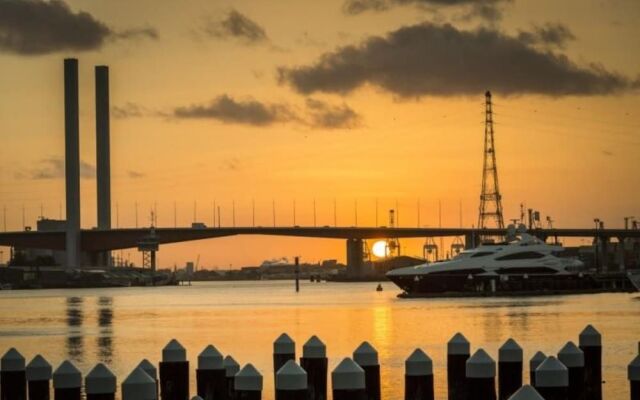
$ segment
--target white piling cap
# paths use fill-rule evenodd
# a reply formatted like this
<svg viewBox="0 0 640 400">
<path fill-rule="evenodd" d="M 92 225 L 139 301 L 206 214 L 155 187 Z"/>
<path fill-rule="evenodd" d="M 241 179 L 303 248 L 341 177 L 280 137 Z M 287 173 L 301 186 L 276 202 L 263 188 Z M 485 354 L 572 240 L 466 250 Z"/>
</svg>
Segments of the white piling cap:
<svg viewBox="0 0 640 400">
<path fill-rule="evenodd" d="M 317 336 L 313 335 L 303 346 L 303 358 L 311 358 L 313 359 L 326 358 L 326 346 Z"/>
<path fill-rule="evenodd" d="M 478 349 L 466 362 L 466 378 L 495 378 L 496 374 L 496 365 L 494 360 L 482 349 Z"/>
<path fill-rule="evenodd" d="M 432 361 L 428 355 L 425 352 L 418 348 L 413 352 L 405 362 L 405 374 L 408 376 L 428 376 L 433 375 L 433 366 Z"/>
<path fill-rule="evenodd" d="M 223 364 L 225 371 L 225 376 L 230 378 L 233 377 L 238 373 L 240 368 L 239 365 L 234 358 L 229 355 L 228 355 L 224 358 L 223 363 Z"/>
<path fill-rule="evenodd" d="M 508 339 L 499 349 L 499 354 L 498 358 L 499 362 L 523 362 L 523 349 L 516 341 L 512 339 Z"/>
<path fill-rule="evenodd" d="M 544 398 L 539 394 L 535 388 L 529 385 L 524 385 L 511 396 L 507 400 L 544 400 Z"/>
<path fill-rule="evenodd" d="M 209 345 L 198 355 L 198 369 L 205 370 L 220 370 L 224 369 L 223 362 L 223 356 L 213 345 Z"/>
<path fill-rule="evenodd" d="M 82 384 L 82 380 L 81 373 L 70 361 L 66 360 L 53 372 L 53 387 L 62 389 L 73 388 L 79 388 Z"/>
<path fill-rule="evenodd" d="M 601 342 L 602 340 L 601 335 L 593 326 L 589 324 L 585 328 L 579 335 L 579 347 L 601 347 Z"/>
<path fill-rule="evenodd" d="M 367 366 L 375 366 L 379 365 L 378 358 L 378 353 L 376 349 L 369 343 L 365 341 L 354 351 L 353 355 L 353 359 L 356 363 L 362 367 Z"/>
<path fill-rule="evenodd" d="M 263 387 L 263 378 L 259 371 L 251 364 L 247 364 L 235 375 L 234 386 L 235 390 L 248 391 L 261 391 Z"/>
<path fill-rule="evenodd" d="M 307 389 L 307 372 L 293 360 L 289 360 L 276 372 L 275 385 L 276 390 L 303 390 Z"/>
<path fill-rule="evenodd" d="M 40 355 L 36 355 L 29 363 L 26 367 L 26 377 L 28 381 L 47 381 L 51 379 L 52 375 L 52 366 Z"/>
<path fill-rule="evenodd" d="M 182 362 L 187 361 L 186 356 L 186 350 L 176 339 L 172 339 L 165 347 L 162 351 L 162 362 Z"/>
<path fill-rule="evenodd" d="M 558 354 L 558 360 L 564 364 L 567 368 L 581 367 L 585 367 L 584 355 L 583 351 L 576 346 L 572 341 L 570 341 L 564 345 Z"/>
<path fill-rule="evenodd" d="M 148 375 L 155 380 L 157 379 L 157 370 L 155 366 L 148 359 L 144 359 L 138 364 L 137 368 L 139 368 L 143 370 Z"/>
<path fill-rule="evenodd" d="M 121 386 L 123 400 L 155 400 L 157 395 L 156 392 L 156 380 L 150 376 L 141 368 L 137 367 L 131 372 L 123 382 Z"/>
<path fill-rule="evenodd" d="M 365 389 L 365 372 L 359 365 L 349 358 L 344 358 L 331 373 L 332 383 L 333 390 L 346 390 Z"/>
<path fill-rule="evenodd" d="M 458 332 L 453 336 L 447 344 L 447 355 L 470 355 L 470 344 L 468 340 L 467 340 L 465 336 Z"/>
<path fill-rule="evenodd" d="M 0 361 L 0 371 L 25 371 L 25 358 L 14 348 L 10 348 L 2 357 Z"/>
<path fill-rule="evenodd" d="M 534 355 L 530 360 L 529 364 L 530 368 L 531 371 L 535 371 L 536 369 L 547 357 L 543 352 L 539 351 L 534 354 Z"/>
<path fill-rule="evenodd" d="M 273 343 L 274 354 L 295 354 L 295 343 L 291 337 L 287 333 L 282 333 Z"/>
<path fill-rule="evenodd" d="M 638 355 L 628 366 L 628 380 L 633 381 L 640 381 L 640 355 Z"/>
<path fill-rule="evenodd" d="M 538 367 L 535 371 L 535 382 L 537 387 L 568 387 L 569 383 L 568 371 L 567 367 L 554 357 L 550 356 L 541 364 Z"/>
<path fill-rule="evenodd" d="M 116 377 L 103 363 L 99 363 L 85 376 L 85 388 L 87 394 L 110 394 L 115 393 L 117 389 Z"/>
</svg>

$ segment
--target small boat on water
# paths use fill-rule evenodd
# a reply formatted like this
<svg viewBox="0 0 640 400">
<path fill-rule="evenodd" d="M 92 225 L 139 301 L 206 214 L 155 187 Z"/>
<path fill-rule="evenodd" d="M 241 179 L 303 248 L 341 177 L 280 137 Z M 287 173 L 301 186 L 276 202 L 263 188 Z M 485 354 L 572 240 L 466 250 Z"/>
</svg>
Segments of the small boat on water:
<svg viewBox="0 0 640 400">
<path fill-rule="evenodd" d="M 600 278 L 595 271 L 585 269 L 584 263 L 575 258 L 565 258 L 558 256 L 565 250 L 561 245 L 548 244 L 528 233 L 522 225 L 517 231 L 514 226 L 510 226 L 506 241 L 499 243 L 485 243 L 474 249 L 465 250 L 452 259 L 389 271 L 386 276 L 404 291 L 400 296 L 405 297 L 487 296 L 532 295 L 590 293 L 611 291 L 610 282 Z M 640 290 L 640 274 L 630 272 L 620 278 L 627 281 L 623 286 Z"/>
<path fill-rule="evenodd" d="M 384 291 L 383 290 L 382 284 L 379 283 L 376 289 L 377 293 L 378 292 Z"/>
</svg>

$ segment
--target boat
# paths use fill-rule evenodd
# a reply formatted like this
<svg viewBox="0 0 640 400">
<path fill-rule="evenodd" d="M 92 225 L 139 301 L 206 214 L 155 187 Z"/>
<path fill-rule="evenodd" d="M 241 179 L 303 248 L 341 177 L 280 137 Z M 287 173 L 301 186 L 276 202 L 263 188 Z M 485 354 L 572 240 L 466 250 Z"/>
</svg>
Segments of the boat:
<svg viewBox="0 0 640 400">
<path fill-rule="evenodd" d="M 483 243 L 479 247 L 462 251 L 452 259 L 391 270 L 385 276 L 403 290 L 401 297 L 491 296 L 566 294 L 633 290 L 632 282 L 640 291 L 640 275 L 635 284 L 630 274 L 621 274 L 619 281 L 612 284 L 610 276 L 602 280 L 596 271 L 586 269 L 584 263 L 578 259 L 559 257 L 564 250 L 561 245 L 549 244 L 526 232 L 526 228 L 522 225 L 516 229 L 512 224 L 508 229 L 505 241 L 497 243 Z"/>
</svg>

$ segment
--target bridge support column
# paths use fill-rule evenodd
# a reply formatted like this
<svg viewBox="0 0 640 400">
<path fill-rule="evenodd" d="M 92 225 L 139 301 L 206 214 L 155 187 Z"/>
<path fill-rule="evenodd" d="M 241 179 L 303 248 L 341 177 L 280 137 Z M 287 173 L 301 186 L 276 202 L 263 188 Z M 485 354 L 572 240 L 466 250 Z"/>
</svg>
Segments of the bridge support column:
<svg viewBox="0 0 640 400">
<path fill-rule="evenodd" d="M 363 259 L 364 255 L 364 248 L 363 250 L 364 243 L 362 239 L 354 238 L 347 239 L 346 247 L 347 245 L 347 275 L 350 277 L 359 277 L 364 275 L 364 263 Z"/>
<path fill-rule="evenodd" d="M 608 263 L 609 257 L 608 253 L 609 249 L 609 240 L 611 240 L 607 237 L 601 237 L 600 240 L 600 251 L 599 251 L 601 271 L 603 272 L 607 272 L 609 271 L 609 267 Z"/>
<path fill-rule="evenodd" d="M 617 249 L 617 254 L 616 259 L 618 267 L 620 271 L 624 271 L 626 269 L 625 262 L 625 243 L 626 239 L 624 237 L 620 237 L 618 238 Z"/>
<path fill-rule="evenodd" d="M 479 236 L 474 232 L 469 233 L 465 234 L 465 249 L 472 249 L 480 245 Z"/>
</svg>

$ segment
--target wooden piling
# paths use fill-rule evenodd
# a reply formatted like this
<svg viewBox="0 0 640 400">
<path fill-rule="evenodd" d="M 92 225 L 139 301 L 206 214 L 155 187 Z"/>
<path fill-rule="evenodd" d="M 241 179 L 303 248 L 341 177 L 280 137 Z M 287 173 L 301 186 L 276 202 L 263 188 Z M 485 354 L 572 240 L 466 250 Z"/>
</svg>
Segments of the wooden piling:
<svg viewBox="0 0 640 400">
<path fill-rule="evenodd" d="M 86 400 L 115 400 L 115 396 L 117 389 L 117 382 L 116 377 L 104 364 L 99 363 L 85 376 L 85 384 Z"/>
<path fill-rule="evenodd" d="M 138 364 L 137 368 L 141 369 L 155 381 L 155 385 L 156 389 L 155 390 L 156 396 L 159 396 L 159 381 L 158 376 L 157 369 L 148 359 L 144 359 Z"/>
<path fill-rule="evenodd" d="M 274 377 L 275 379 L 275 374 L 287 361 L 291 360 L 295 360 L 295 343 L 291 337 L 285 333 L 283 333 L 273 342 L 273 365 Z"/>
<path fill-rule="evenodd" d="M 25 361 L 23 356 L 14 348 L 10 348 L 2 357 L 0 361 L 0 396 L 2 400 L 27 400 L 27 391 Z"/>
<path fill-rule="evenodd" d="M 405 362 L 405 391 L 404 400 L 434 400 L 434 382 L 432 361 L 427 354 L 420 349 L 416 349 Z"/>
<path fill-rule="evenodd" d="M 198 367 L 196 370 L 197 394 L 204 400 L 219 400 L 225 398 L 227 393 L 225 369 L 223 363 L 223 356 L 213 345 L 209 345 L 198 355 Z"/>
<path fill-rule="evenodd" d="M 82 379 L 81 372 L 68 360 L 62 363 L 53 373 L 54 400 L 81 400 L 81 393 Z"/>
<path fill-rule="evenodd" d="M 353 360 L 365 371 L 365 381 L 367 396 L 368 400 L 381 400 L 380 379 L 380 368 L 377 350 L 369 343 L 365 341 L 353 352 Z"/>
<path fill-rule="evenodd" d="M 344 358 L 331 373 L 333 400 L 366 400 L 367 396 L 365 378 L 365 372 L 359 365 L 349 358 Z"/>
<path fill-rule="evenodd" d="M 308 380 L 308 400 L 327 400 L 327 394 L 328 360 L 326 354 L 326 346 L 318 337 L 314 335 L 303 345 L 303 354 L 300 360 L 300 366 L 307 372 Z"/>
<path fill-rule="evenodd" d="M 121 387 L 122 395 L 122 400 L 157 400 L 157 387 L 156 380 L 145 372 L 141 367 L 136 367 L 127 377 L 122 383 Z"/>
<path fill-rule="evenodd" d="M 568 396 L 569 400 L 584 400 L 585 396 L 585 369 L 584 354 L 574 343 L 570 341 L 558 352 L 558 360 L 564 364 L 568 368 L 569 382 Z"/>
<path fill-rule="evenodd" d="M 235 390 L 234 386 L 235 376 L 240 370 L 239 364 L 236 362 L 234 358 L 227 354 L 223 361 L 223 365 L 225 369 L 225 382 L 227 390 L 226 391 L 226 396 L 221 399 L 226 400 L 231 400 L 235 399 Z"/>
<path fill-rule="evenodd" d="M 509 339 L 499 348 L 498 364 L 499 400 L 506 400 L 519 389 L 522 385 L 523 355 L 523 350 L 514 339 Z"/>
<path fill-rule="evenodd" d="M 275 391 L 275 400 L 307 400 L 308 387 L 306 371 L 293 360 L 289 360 L 282 368 L 276 372 Z"/>
<path fill-rule="evenodd" d="M 630 400 L 640 400 L 640 354 L 628 365 L 628 378 L 630 386 Z"/>
<path fill-rule="evenodd" d="M 544 362 L 540 364 L 536 370 L 536 390 L 543 396 L 545 400 L 568 400 L 568 395 L 569 377 L 567 367 L 554 357 L 550 355 Z"/>
<path fill-rule="evenodd" d="M 579 335 L 579 348 L 584 352 L 586 382 L 585 387 L 585 400 L 602 400 L 602 339 L 601 335 L 592 325 L 588 325 Z"/>
<path fill-rule="evenodd" d="M 447 344 L 447 372 L 448 394 L 448 400 L 466 400 L 466 362 L 470 356 L 470 342 L 460 333 L 456 333 Z"/>
<path fill-rule="evenodd" d="M 535 354 L 530 360 L 529 364 L 530 378 L 530 385 L 535 387 L 535 371 L 540 364 L 545 361 L 547 357 L 543 352 L 539 351 L 535 353 Z"/>
<path fill-rule="evenodd" d="M 529 385 L 525 385 L 516 391 L 508 400 L 545 400 L 537 391 L 535 388 Z"/>
<path fill-rule="evenodd" d="M 52 376 L 52 366 L 40 355 L 36 355 L 29 363 L 26 367 L 26 374 L 28 389 L 28 396 L 29 400 L 50 400 L 50 383 Z"/>
<path fill-rule="evenodd" d="M 160 376 L 160 392 L 161 400 L 189 400 L 189 363 L 186 356 L 186 350 L 177 340 L 172 339 L 165 347 L 162 351 L 162 359 L 159 370 Z"/>
<path fill-rule="evenodd" d="M 246 364 L 235 376 L 234 388 L 236 393 L 236 400 L 261 400 L 262 396 L 263 382 L 263 377 L 255 367 L 251 364 Z"/>
<path fill-rule="evenodd" d="M 466 361 L 465 372 L 466 372 L 467 400 L 475 400 L 479 399 L 488 400 L 497 400 L 495 384 L 496 368 L 496 363 L 483 349 L 479 349 Z"/>
</svg>

